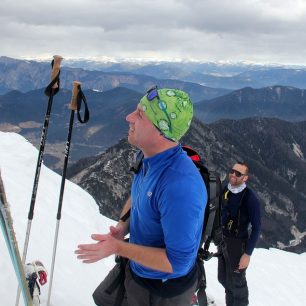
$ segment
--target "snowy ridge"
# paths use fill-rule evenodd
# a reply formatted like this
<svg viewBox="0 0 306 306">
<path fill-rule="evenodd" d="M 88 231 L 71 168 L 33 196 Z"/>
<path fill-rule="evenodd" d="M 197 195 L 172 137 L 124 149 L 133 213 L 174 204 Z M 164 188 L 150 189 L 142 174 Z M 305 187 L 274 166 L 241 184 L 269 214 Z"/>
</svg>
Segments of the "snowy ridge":
<svg viewBox="0 0 306 306">
<path fill-rule="evenodd" d="M 89 242 L 91 233 L 105 233 L 113 221 L 100 215 L 97 204 L 89 194 L 73 183 L 67 181 L 64 196 L 62 216 L 60 226 L 51 300 L 51 306 L 68 306 L 72 305 L 83 306 L 94 305 L 91 295 L 93 291 L 114 264 L 112 257 L 91 265 L 86 265 L 77 261 L 74 251 L 79 243 Z M 250 306 L 276 306 L 289 305 L 300 306 L 305 305 L 303 291 L 306 281 L 306 253 L 299 255 L 275 249 L 256 249 L 252 257 L 250 266 L 247 273 L 250 292 Z M 35 170 L 38 152 L 31 144 L 18 134 L 0 132 L 0 168 L 12 214 L 19 247 L 22 252 Z M 60 183 L 61 177 L 46 167 L 42 167 L 28 251 L 27 262 L 37 259 L 41 260 L 49 271 L 50 269 Z M 0 287 L 1 305 L 10 306 L 15 305 L 17 283 L 4 240 L 1 234 L 0 241 Z M 218 306 L 224 306 L 224 291 L 217 280 L 217 261 L 213 259 L 206 263 L 207 287 L 208 296 Z M 42 287 L 41 305 L 46 305 L 48 289 L 48 284 Z"/>
</svg>

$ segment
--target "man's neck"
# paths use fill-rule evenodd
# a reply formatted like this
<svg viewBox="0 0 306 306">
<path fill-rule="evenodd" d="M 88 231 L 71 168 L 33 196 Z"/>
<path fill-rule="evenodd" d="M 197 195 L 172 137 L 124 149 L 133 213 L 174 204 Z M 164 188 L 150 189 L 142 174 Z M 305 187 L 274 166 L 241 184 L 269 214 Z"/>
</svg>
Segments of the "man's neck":
<svg viewBox="0 0 306 306">
<path fill-rule="evenodd" d="M 155 155 L 165 151 L 169 149 L 177 146 L 178 144 L 179 143 L 168 140 L 163 137 L 163 139 L 159 141 L 150 147 L 148 148 L 142 149 L 142 151 L 144 155 L 145 158 L 151 157 Z"/>
</svg>

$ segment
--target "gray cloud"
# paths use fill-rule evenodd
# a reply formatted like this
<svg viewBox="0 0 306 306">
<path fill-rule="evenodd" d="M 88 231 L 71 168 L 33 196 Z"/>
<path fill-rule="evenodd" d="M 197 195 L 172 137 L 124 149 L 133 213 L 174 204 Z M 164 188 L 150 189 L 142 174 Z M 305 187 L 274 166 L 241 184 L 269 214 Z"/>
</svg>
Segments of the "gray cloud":
<svg viewBox="0 0 306 306">
<path fill-rule="evenodd" d="M 15 57 L 49 57 L 58 52 L 65 57 L 128 57 L 166 59 L 175 58 L 206 60 L 230 60 L 234 61 L 247 60 L 265 62 L 296 63 L 305 64 L 306 39 L 304 34 L 306 15 L 306 1 L 296 0 L 284 2 L 272 0 L 181 0 L 154 1 L 142 0 L 56 0 L 52 1 L 38 0 L 30 0 L 26 2 L 21 0 L 2 0 L 0 4 L 0 22 L 1 36 L 0 55 Z"/>
</svg>

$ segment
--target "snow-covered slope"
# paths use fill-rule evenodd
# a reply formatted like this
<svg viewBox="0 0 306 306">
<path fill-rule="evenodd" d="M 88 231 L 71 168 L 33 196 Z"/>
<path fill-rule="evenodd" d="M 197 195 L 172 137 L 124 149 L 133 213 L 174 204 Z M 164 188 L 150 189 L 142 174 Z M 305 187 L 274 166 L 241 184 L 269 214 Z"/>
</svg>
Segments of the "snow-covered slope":
<svg viewBox="0 0 306 306">
<path fill-rule="evenodd" d="M 94 265 L 85 265 L 77 260 L 74 251 L 79 243 L 89 242 L 91 233 L 100 232 L 106 232 L 112 221 L 99 214 L 98 207 L 93 199 L 89 194 L 73 183 L 66 181 L 66 186 L 64 196 L 62 215 L 60 223 L 58 244 L 53 281 L 51 304 L 56 306 L 73 305 L 87 306 L 93 304 L 91 294 L 113 264 L 112 258 L 100 262 Z M 21 254 L 23 249 L 29 207 L 38 152 L 30 143 L 16 133 L 0 133 L 0 168 L 12 214 L 17 238 Z M 56 217 L 61 177 L 44 166 L 41 173 L 28 250 L 27 262 L 37 259 L 41 260 L 49 271 L 50 270 L 56 223 Z M 17 283 L 1 231 L 0 238 L 0 287 L 1 305 L 6 306 L 15 305 Z M 42 288 L 42 304 L 46 304 L 49 283 Z"/>
<path fill-rule="evenodd" d="M 51 306 L 68 306 L 72 305 L 83 306 L 95 305 L 90 295 L 114 264 L 112 257 L 91 265 L 83 264 L 77 260 L 74 251 L 79 243 L 90 242 L 90 234 L 95 233 L 105 233 L 114 222 L 100 215 L 96 203 L 90 195 L 75 184 L 67 181 L 64 196 L 62 216 L 60 223 L 59 236 L 51 300 Z M 303 291 L 306 281 L 306 253 L 299 255 L 274 249 L 255 249 L 248 272 L 251 306 L 273 306 L 290 305 L 299 306 L 306 305 Z M 14 221 L 14 225 L 21 253 L 23 248 L 28 213 L 38 152 L 31 144 L 18 134 L 0 132 L 0 166 L 1 172 Z M 49 271 L 50 268 L 56 220 L 56 216 L 61 177 L 44 166 L 41 173 L 28 251 L 27 262 L 37 259 L 41 260 Z M 14 306 L 17 287 L 17 282 L 1 232 L 0 237 L 0 294 L 1 306 Z M 213 299 L 218 306 L 224 306 L 224 291 L 217 280 L 217 261 L 213 259 L 206 263 L 206 270 L 208 286 L 207 291 L 209 297 Z M 48 284 L 42 288 L 41 304 L 46 305 L 48 289 Z M 24 304 L 21 298 L 20 305 Z"/>
</svg>

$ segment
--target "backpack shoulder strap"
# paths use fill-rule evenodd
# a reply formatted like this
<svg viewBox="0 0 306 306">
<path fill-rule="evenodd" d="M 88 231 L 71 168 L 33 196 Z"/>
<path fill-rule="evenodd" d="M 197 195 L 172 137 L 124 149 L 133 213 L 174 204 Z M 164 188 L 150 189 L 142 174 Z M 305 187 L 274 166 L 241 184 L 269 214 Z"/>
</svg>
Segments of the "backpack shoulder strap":
<svg viewBox="0 0 306 306">
<path fill-rule="evenodd" d="M 213 240 L 215 245 L 219 245 L 222 241 L 222 232 L 220 204 L 221 198 L 221 183 L 219 175 L 213 172 L 208 172 L 208 199 L 207 206 L 205 210 L 205 216 L 204 225 L 205 227 L 202 234 L 200 248 L 198 253 L 201 258 L 205 260 L 208 260 L 214 255 L 208 251 L 210 246 L 211 241 Z M 203 247 L 201 246 L 205 243 Z"/>
<path fill-rule="evenodd" d="M 247 195 L 249 194 L 249 189 L 247 186 L 243 192 L 239 205 L 237 215 L 237 233 L 238 233 L 240 225 L 240 220 L 241 208 Z"/>
<path fill-rule="evenodd" d="M 218 208 L 219 202 L 220 190 L 218 184 L 218 180 L 217 176 L 213 173 L 209 173 L 209 192 L 208 197 L 209 197 L 207 205 L 209 210 L 208 214 L 208 218 L 207 222 L 205 226 L 205 230 L 202 238 L 204 243 L 212 234 L 213 227 L 217 208 Z"/>
</svg>

